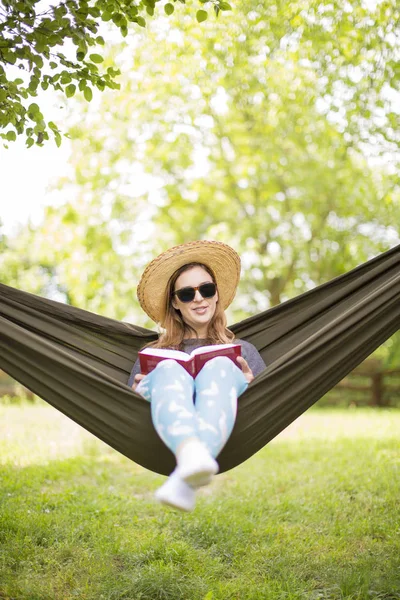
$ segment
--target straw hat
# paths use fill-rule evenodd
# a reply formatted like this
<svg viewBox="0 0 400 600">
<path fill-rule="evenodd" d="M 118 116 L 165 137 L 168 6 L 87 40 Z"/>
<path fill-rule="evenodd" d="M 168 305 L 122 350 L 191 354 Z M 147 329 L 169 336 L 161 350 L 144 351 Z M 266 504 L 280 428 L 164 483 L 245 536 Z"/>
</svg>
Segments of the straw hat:
<svg viewBox="0 0 400 600">
<path fill-rule="evenodd" d="M 219 301 L 225 309 L 229 306 L 235 295 L 240 276 L 240 257 L 231 247 L 221 242 L 204 240 L 191 242 L 170 248 L 151 261 L 143 273 L 137 288 L 137 295 L 141 306 L 151 319 L 157 323 L 162 323 L 165 315 L 165 294 L 168 283 L 175 271 L 186 264 L 194 262 L 202 263 L 211 269 L 214 274 L 218 289 Z"/>
</svg>

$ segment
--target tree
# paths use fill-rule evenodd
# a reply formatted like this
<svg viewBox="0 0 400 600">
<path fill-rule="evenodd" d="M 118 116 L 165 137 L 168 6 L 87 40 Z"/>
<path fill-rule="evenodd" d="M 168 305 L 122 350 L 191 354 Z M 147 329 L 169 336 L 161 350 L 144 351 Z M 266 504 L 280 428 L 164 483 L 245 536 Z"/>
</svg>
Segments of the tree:
<svg viewBox="0 0 400 600">
<path fill-rule="evenodd" d="M 20 232 L 4 240 L 3 250 L 0 256 L 0 281 L 4 284 L 70 304 L 117 319 L 129 319 L 135 322 L 140 322 L 140 313 L 134 290 L 140 271 L 140 249 L 125 256 L 122 250 L 123 244 L 123 235 L 112 224 L 113 218 L 112 214 L 103 213 L 90 203 L 84 204 L 80 202 L 65 205 L 59 208 L 48 207 L 43 222 L 35 227 L 29 225 L 22 228 Z"/>
<path fill-rule="evenodd" d="M 190 17 L 153 24 L 151 38 L 136 36 L 135 52 L 118 52 L 123 84 L 121 93 L 103 93 L 96 112 L 85 106 L 72 130 L 74 178 L 59 183 L 69 198 L 76 221 L 72 229 L 65 221 L 67 207 L 58 212 L 50 211 L 35 235 L 35 251 L 51 258 L 56 274 L 53 281 L 69 289 L 73 303 L 96 310 L 96 301 L 111 315 L 113 301 L 121 315 L 125 295 L 133 299 L 133 286 L 143 266 L 155 253 L 175 243 L 205 237 L 230 242 L 242 255 L 244 270 L 240 290 L 229 320 L 238 320 L 325 282 L 399 242 L 396 226 L 400 219 L 397 139 L 389 126 L 393 107 L 386 83 L 396 89 L 398 81 L 385 78 L 397 48 L 386 44 L 395 7 L 362 9 L 355 2 L 352 11 L 339 5 L 305 2 L 300 13 L 293 3 L 272 4 L 266 0 L 255 7 L 249 1 L 226 22 L 218 20 L 203 31 Z M 107 250 L 95 242 L 83 263 L 65 248 L 64 235 L 72 236 L 70 245 L 82 247 L 92 224 L 114 240 Z M 110 260 L 108 253 L 114 252 L 114 266 L 98 272 L 100 284 L 94 295 L 83 279 L 74 279 L 66 273 Z M 363 56 L 360 79 L 354 80 L 354 56 Z M 363 77 L 371 84 L 368 96 L 359 93 L 368 86 Z M 128 286 L 122 277 L 129 272 Z"/>
<path fill-rule="evenodd" d="M 157 249 L 199 237 L 217 237 L 234 243 L 243 254 L 246 268 L 241 290 L 247 290 L 241 315 L 275 304 L 339 274 L 396 243 L 398 235 L 392 226 L 399 218 L 398 157 L 395 134 L 391 131 L 392 105 L 387 92 L 387 84 L 397 89 L 398 79 L 386 77 L 397 48 L 391 49 L 382 32 L 390 33 L 394 8 L 361 9 L 355 2 L 352 12 L 337 5 L 308 2 L 300 13 L 290 2 L 277 6 L 266 1 L 256 9 L 248 2 L 228 22 L 215 22 L 203 32 L 189 20 L 176 22 L 173 30 L 156 29 L 153 41 L 140 42 L 134 55 L 127 54 L 124 64 L 124 91 L 117 95 L 103 95 L 100 110 L 90 116 L 90 127 L 79 125 L 71 132 L 75 139 L 73 157 L 77 184 L 99 206 L 115 200 L 128 239 L 133 216 L 148 208 L 149 196 L 122 200 L 119 190 L 135 183 L 130 173 L 137 163 L 158 183 L 159 191 L 152 205 L 160 233 Z M 360 68 L 370 86 L 369 95 L 360 93 L 368 87 L 363 77 L 354 79 L 354 56 L 366 56 Z M 391 151 L 390 169 L 385 166 L 385 156 Z"/>
<path fill-rule="evenodd" d="M 102 22 L 112 22 L 123 37 L 127 36 L 129 23 L 142 27 L 146 25 L 145 16 L 154 16 L 157 0 L 142 0 L 139 4 L 128 0 L 67 0 L 43 7 L 41 0 L 0 0 L 0 129 L 5 130 L 0 137 L 9 142 L 15 141 L 17 136 L 25 132 L 28 147 L 35 143 L 40 144 L 49 139 L 50 130 L 58 146 L 61 142 L 61 135 L 57 125 L 51 121 L 47 123 L 38 103 L 29 101 L 38 95 L 38 90 L 54 89 L 60 91 L 69 99 L 79 90 L 88 102 L 93 98 L 93 88 L 102 91 L 107 88 L 118 89 L 120 85 L 115 81 L 120 71 L 112 65 L 102 72 L 99 68 L 104 58 L 93 47 L 106 44 L 100 33 Z M 214 9 L 215 13 L 230 9 L 229 4 L 220 0 L 206 0 Z M 165 13 L 170 16 L 174 11 L 174 3 L 167 2 L 164 6 Z M 208 13 L 202 8 L 197 11 L 197 21 L 204 21 Z M 14 77 L 19 71 L 25 77 Z"/>
</svg>

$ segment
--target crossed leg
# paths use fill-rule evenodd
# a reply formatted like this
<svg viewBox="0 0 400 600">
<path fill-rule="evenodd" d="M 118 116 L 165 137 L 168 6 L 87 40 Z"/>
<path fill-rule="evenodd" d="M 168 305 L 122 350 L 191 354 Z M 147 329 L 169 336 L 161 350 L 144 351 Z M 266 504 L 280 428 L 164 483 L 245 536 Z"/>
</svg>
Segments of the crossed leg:
<svg viewBox="0 0 400 600">
<path fill-rule="evenodd" d="M 235 422 L 238 396 L 244 392 L 248 384 L 241 370 L 227 357 L 218 357 L 208 362 L 199 373 L 195 380 L 174 360 L 164 360 L 138 384 L 137 391 L 151 402 L 151 413 L 154 426 L 161 439 L 177 458 L 177 467 L 168 480 L 157 493 L 161 501 L 184 510 L 191 510 L 194 505 L 194 494 L 193 489 L 209 482 L 218 469 L 215 459 L 219 454 L 229 438 Z M 182 500 L 178 506 L 177 498 Z"/>
</svg>

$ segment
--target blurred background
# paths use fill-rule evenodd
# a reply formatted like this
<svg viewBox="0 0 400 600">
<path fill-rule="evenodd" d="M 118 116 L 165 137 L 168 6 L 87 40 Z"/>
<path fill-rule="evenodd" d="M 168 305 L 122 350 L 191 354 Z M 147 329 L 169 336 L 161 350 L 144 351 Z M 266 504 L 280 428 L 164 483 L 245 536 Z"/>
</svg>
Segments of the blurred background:
<svg viewBox="0 0 400 600">
<path fill-rule="evenodd" d="M 343 2 L 242 2 L 229 11 L 198 24 L 189 8 L 180 4 L 171 16 L 154 18 L 145 29 L 130 29 L 124 41 L 105 27 L 104 68 L 118 66 L 120 89 L 97 92 L 89 103 L 78 95 L 67 100 L 49 91 L 40 95 L 48 114 L 66 135 L 60 149 L 52 142 L 26 149 L 22 140 L 0 149 L 1 207 L 0 215 L 0 282 L 114 318 L 153 328 L 136 300 L 136 286 L 145 265 L 156 255 L 170 246 L 197 239 L 216 239 L 232 245 L 242 256 L 243 270 L 238 295 L 228 315 L 231 324 L 302 293 L 345 272 L 400 243 L 400 126 L 398 9 L 393 1 Z M 396 334 L 320 403 L 400 405 L 400 334 Z M 0 394 L 6 399 L 22 393 L 11 379 L 0 373 Z"/>
</svg>

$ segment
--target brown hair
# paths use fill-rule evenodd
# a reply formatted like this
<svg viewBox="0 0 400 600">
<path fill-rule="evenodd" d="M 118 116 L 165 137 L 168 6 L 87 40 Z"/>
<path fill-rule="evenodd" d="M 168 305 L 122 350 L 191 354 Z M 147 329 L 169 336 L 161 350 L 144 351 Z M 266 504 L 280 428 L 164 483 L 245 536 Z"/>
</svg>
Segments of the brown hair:
<svg viewBox="0 0 400 600">
<path fill-rule="evenodd" d="M 165 316 L 162 324 L 165 331 L 160 336 L 157 341 L 148 344 L 148 346 L 159 348 L 181 349 L 185 338 L 188 333 L 194 333 L 193 337 L 197 337 L 197 332 L 183 320 L 179 310 L 175 309 L 172 304 L 172 296 L 177 279 L 182 273 L 195 267 L 201 267 L 210 275 L 215 284 L 217 283 L 214 275 L 211 269 L 202 263 L 197 263 L 193 262 L 185 265 L 176 270 L 171 277 L 168 283 L 165 295 Z M 230 343 L 235 339 L 235 335 L 226 326 L 226 316 L 221 304 L 217 302 L 215 312 L 209 324 L 208 331 L 208 338 L 209 344 L 223 344 Z"/>
</svg>

